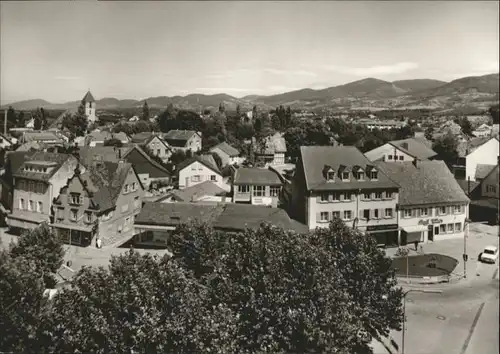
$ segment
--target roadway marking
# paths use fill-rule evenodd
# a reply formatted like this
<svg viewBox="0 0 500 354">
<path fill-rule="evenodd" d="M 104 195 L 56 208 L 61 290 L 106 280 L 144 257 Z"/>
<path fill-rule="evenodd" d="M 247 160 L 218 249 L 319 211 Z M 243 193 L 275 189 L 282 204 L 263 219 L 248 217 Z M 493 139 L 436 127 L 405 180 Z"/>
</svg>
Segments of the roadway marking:
<svg viewBox="0 0 500 354">
<path fill-rule="evenodd" d="M 473 321 L 472 325 L 469 331 L 468 335 L 460 353 L 460 354 L 464 354 L 466 351 L 469 345 L 471 338 L 476 326 L 483 309 L 485 305 L 485 302 L 483 302 L 480 306 Z"/>
<path fill-rule="evenodd" d="M 495 279 L 499 270 L 499 268 L 496 268 L 494 273 L 492 277 L 493 281 Z"/>
</svg>

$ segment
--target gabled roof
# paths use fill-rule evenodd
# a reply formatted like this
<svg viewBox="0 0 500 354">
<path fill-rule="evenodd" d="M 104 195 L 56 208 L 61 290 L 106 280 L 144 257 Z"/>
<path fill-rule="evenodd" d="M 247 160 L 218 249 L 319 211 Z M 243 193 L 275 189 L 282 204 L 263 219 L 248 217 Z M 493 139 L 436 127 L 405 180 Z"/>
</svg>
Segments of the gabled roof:
<svg viewBox="0 0 500 354">
<path fill-rule="evenodd" d="M 11 144 L 12 144 L 11 137 L 9 137 L 1 133 L 0 134 L 0 138 L 1 138 Z"/>
<path fill-rule="evenodd" d="M 127 147 L 123 148 L 118 148 L 111 146 L 102 146 L 90 147 L 87 146 L 79 148 L 79 159 L 82 164 L 86 166 L 90 164 L 94 161 L 100 161 L 119 162 L 119 152 L 120 150 L 123 157 L 126 152 L 131 149 Z"/>
<path fill-rule="evenodd" d="M 479 164 L 477 164 L 476 169 L 475 175 L 475 179 L 483 179 L 488 176 L 491 172 L 497 165 Z"/>
<path fill-rule="evenodd" d="M 308 232 L 308 227 L 291 219 L 284 210 L 277 208 L 270 208 L 266 206 L 260 206 L 254 205 L 229 203 L 214 205 L 208 205 L 178 202 L 179 203 L 168 203 L 146 202 L 143 206 L 140 213 L 136 216 L 135 223 L 141 225 L 150 225 L 169 226 L 174 227 L 180 224 L 192 221 L 207 222 L 211 224 L 215 229 L 234 232 L 240 232 L 246 229 L 258 229 L 263 222 L 267 222 L 287 230 L 291 230 L 302 233 Z"/>
<path fill-rule="evenodd" d="M 156 200 L 157 202 L 161 202 L 167 198 L 171 197 L 177 201 L 186 202 L 190 202 L 198 198 L 205 196 L 216 196 L 225 195 L 226 191 L 221 188 L 214 183 L 210 181 L 204 181 L 204 182 L 191 186 L 181 190 L 173 190 L 167 195 Z"/>
<path fill-rule="evenodd" d="M 411 156 L 420 160 L 426 160 L 437 155 L 437 153 L 430 148 L 425 144 L 418 140 L 414 138 L 407 138 L 407 139 L 392 141 L 388 143 L 392 145 L 406 153 Z"/>
<path fill-rule="evenodd" d="M 465 157 L 467 156 L 486 143 L 495 138 L 498 142 L 498 137 L 479 137 L 477 138 L 473 138 L 467 141 L 466 141 L 459 143 L 457 150 L 459 157 Z"/>
<path fill-rule="evenodd" d="M 260 154 L 271 155 L 277 153 L 286 153 L 287 151 L 286 145 L 286 141 L 283 136 L 279 133 L 275 133 L 274 135 L 266 137 L 264 143 L 265 150 L 262 150 L 262 146 L 258 143 L 254 144 L 254 149 L 255 153 Z"/>
<path fill-rule="evenodd" d="M 173 146 L 184 147 L 187 141 L 193 136 L 199 133 L 195 132 L 197 131 L 185 130 L 171 130 L 164 135 L 164 140 L 166 140 L 169 144 Z"/>
<path fill-rule="evenodd" d="M 254 168 L 244 168 L 242 167 L 237 169 L 234 175 L 233 184 L 236 185 L 258 185 L 262 186 L 271 185 L 277 186 L 284 185 L 278 174 L 268 169 Z"/>
<path fill-rule="evenodd" d="M 470 184 L 468 180 L 456 180 L 459 185 L 467 196 L 469 193 L 469 187 L 470 189 L 470 190 L 471 195 L 476 189 L 478 187 L 482 184 L 481 183 L 476 181 L 470 181 Z"/>
<path fill-rule="evenodd" d="M 122 158 L 132 163 L 133 163 L 135 171 L 139 174 L 148 174 L 152 177 L 170 177 L 171 173 L 164 167 L 154 160 L 139 146 L 135 145 L 123 154 Z M 129 161 L 130 156 L 134 151 L 138 153 L 145 160 L 141 164 L 134 161 Z M 158 171 L 161 176 L 158 176 Z"/>
<path fill-rule="evenodd" d="M 219 149 L 231 157 L 235 156 L 239 156 L 240 152 L 235 148 L 230 145 L 226 142 L 223 142 L 211 148 L 210 151 L 212 151 L 215 149 Z"/>
<path fill-rule="evenodd" d="M 21 139 L 23 143 L 34 141 L 40 142 L 49 141 L 54 141 L 62 143 L 64 142 L 64 140 L 60 135 L 55 132 L 51 131 L 25 131 Z"/>
<path fill-rule="evenodd" d="M 189 166 L 194 162 L 198 162 L 204 165 L 205 166 L 218 174 L 221 174 L 221 172 L 217 166 L 217 165 L 212 155 L 196 155 L 191 158 L 185 160 L 177 165 L 176 168 L 177 173 Z"/>
<path fill-rule="evenodd" d="M 300 149 L 300 162 L 304 172 L 306 187 L 308 191 L 315 190 L 319 191 L 326 190 L 344 190 L 364 188 L 399 188 L 398 184 L 387 177 L 383 172 L 379 171 L 377 180 L 370 180 L 368 175 L 362 180 L 358 180 L 351 176 L 351 180 L 347 182 L 340 180 L 337 175 L 334 182 L 328 182 L 323 172 L 325 165 L 330 166 L 334 171 L 338 171 L 339 165 L 352 166 L 357 165 L 367 172 L 374 168 L 374 164 L 365 157 L 356 147 L 350 146 L 302 146 Z"/>
<path fill-rule="evenodd" d="M 143 143 L 147 143 L 151 140 L 156 136 L 160 136 L 158 134 L 151 132 L 140 132 L 142 133 L 138 133 L 131 135 L 131 142 L 133 143 L 137 143 L 141 144 Z"/>
<path fill-rule="evenodd" d="M 84 182 L 88 191 L 91 192 L 91 199 L 95 206 L 98 206 L 101 211 L 104 211 L 114 207 L 122 189 L 128 173 L 132 166 L 131 164 L 123 162 L 115 163 L 106 161 L 88 166 L 86 172 L 79 176 Z"/>
<path fill-rule="evenodd" d="M 429 161 L 418 161 L 416 165 L 412 162 L 402 162 L 398 163 L 382 162 L 377 163 L 377 166 L 393 180 L 401 186 L 399 193 L 399 204 L 404 206 L 409 205 L 418 205 L 448 203 L 462 203 L 469 202 L 469 199 L 455 179 L 453 175 L 443 161 Z"/>
<path fill-rule="evenodd" d="M 88 91 L 85 95 L 82 100 L 84 102 L 95 102 L 95 100 L 90 91 Z"/>
<path fill-rule="evenodd" d="M 13 174 L 16 177 L 22 177 L 31 179 L 35 179 L 44 181 L 48 181 L 59 169 L 69 158 L 74 158 L 72 155 L 66 154 L 43 152 L 34 152 L 34 153 L 26 155 L 23 162 L 17 169 Z M 32 171 L 25 171 L 24 168 L 27 164 L 38 164 L 40 163 L 44 163 L 53 167 L 49 173 L 45 173 Z"/>
</svg>

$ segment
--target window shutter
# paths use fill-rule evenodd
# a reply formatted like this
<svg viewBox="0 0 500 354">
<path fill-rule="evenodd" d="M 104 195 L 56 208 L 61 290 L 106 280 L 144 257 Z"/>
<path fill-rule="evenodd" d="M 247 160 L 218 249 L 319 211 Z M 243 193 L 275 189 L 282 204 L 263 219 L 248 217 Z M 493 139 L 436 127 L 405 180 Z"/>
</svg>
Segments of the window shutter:
<svg viewBox="0 0 500 354">
<path fill-rule="evenodd" d="M 332 193 L 328 193 L 328 201 L 332 202 L 334 199 L 333 198 L 333 194 Z"/>
<path fill-rule="evenodd" d="M 340 193 L 340 199 L 339 197 L 340 201 L 342 201 L 344 200 L 344 193 Z"/>
<path fill-rule="evenodd" d="M 319 203 L 321 202 L 321 193 L 319 193 L 316 197 L 316 202 Z"/>
<path fill-rule="evenodd" d="M 379 209 L 379 218 L 382 219 L 385 217 L 385 210 L 383 209 Z"/>
<path fill-rule="evenodd" d="M 447 206 L 446 209 L 446 214 L 451 214 L 452 212 L 452 207 L 451 206 Z"/>
<path fill-rule="evenodd" d="M 320 222 L 321 220 L 321 216 L 319 211 L 317 214 L 316 212 L 316 222 Z"/>
<path fill-rule="evenodd" d="M 364 195 L 364 193 L 360 193 L 359 196 L 360 200 L 363 201 L 365 200 Z"/>
</svg>

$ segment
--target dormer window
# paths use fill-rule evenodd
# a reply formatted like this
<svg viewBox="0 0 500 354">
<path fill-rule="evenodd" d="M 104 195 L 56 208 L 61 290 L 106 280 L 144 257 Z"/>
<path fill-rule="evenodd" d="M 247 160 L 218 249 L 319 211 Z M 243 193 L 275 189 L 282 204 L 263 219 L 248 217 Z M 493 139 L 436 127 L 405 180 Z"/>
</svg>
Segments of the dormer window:
<svg viewBox="0 0 500 354">
<path fill-rule="evenodd" d="M 370 179 L 373 180 L 377 180 L 378 178 L 378 171 L 374 170 L 373 169 L 370 173 Z"/>
<path fill-rule="evenodd" d="M 330 170 L 331 171 L 327 171 L 327 181 L 334 181 L 335 177 L 335 172 Z"/>
<path fill-rule="evenodd" d="M 348 181 L 349 179 L 349 172 L 342 172 L 342 180 L 344 181 Z"/>
<path fill-rule="evenodd" d="M 363 171 L 359 171 L 357 175 L 358 180 L 363 181 L 364 179 L 364 173 Z"/>
</svg>

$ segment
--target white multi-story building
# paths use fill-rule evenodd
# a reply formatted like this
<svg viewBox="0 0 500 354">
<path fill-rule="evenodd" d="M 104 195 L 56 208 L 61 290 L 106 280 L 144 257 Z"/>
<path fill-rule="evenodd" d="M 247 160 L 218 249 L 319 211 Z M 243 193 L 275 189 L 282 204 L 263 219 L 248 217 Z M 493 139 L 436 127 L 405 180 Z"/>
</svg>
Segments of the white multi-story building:
<svg viewBox="0 0 500 354">
<path fill-rule="evenodd" d="M 423 160 L 431 159 L 438 154 L 419 139 L 415 138 L 409 138 L 403 140 L 391 141 L 385 144 L 365 153 L 365 156 L 371 161 L 385 161 L 390 162 L 413 161 L 414 159 Z"/>
<path fill-rule="evenodd" d="M 464 224 L 468 216 L 470 201 L 443 161 L 420 161 L 416 160 L 412 162 L 404 162 L 396 164 L 385 162 L 376 163 L 380 170 L 400 185 L 398 212 L 398 222 L 401 232 L 399 241 L 403 244 L 417 242 L 423 242 L 453 238 L 464 238 Z"/>
<path fill-rule="evenodd" d="M 475 181 L 476 169 L 478 164 L 489 165 L 496 165 L 500 147 L 499 140 L 495 137 L 490 138 L 476 138 L 466 142 L 461 143 L 459 147 L 459 158 L 457 162 L 454 166 L 454 173 L 456 178 Z"/>
<path fill-rule="evenodd" d="M 178 186 L 180 190 L 209 180 L 221 188 L 228 190 L 228 184 L 224 183 L 222 175 L 212 156 L 210 155 L 204 155 L 200 156 L 195 156 L 186 160 L 177 166 Z"/>
</svg>

